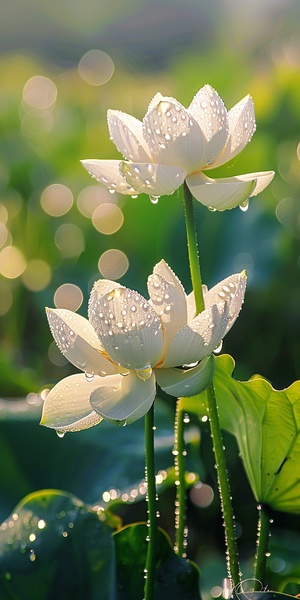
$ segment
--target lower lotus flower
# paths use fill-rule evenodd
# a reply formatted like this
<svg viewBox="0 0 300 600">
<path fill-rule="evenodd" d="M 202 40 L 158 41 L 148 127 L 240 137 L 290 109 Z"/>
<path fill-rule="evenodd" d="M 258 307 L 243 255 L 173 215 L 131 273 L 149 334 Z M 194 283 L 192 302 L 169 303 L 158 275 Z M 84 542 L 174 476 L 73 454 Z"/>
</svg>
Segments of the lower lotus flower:
<svg viewBox="0 0 300 600">
<path fill-rule="evenodd" d="M 156 393 L 156 383 L 167 393 L 175 397 L 195 395 L 206 388 L 212 380 L 214 369 L 213 353 L 235 321 L 242 306 L 246 284 L 246 277 L 244 273 L 232 275 L 218 284 L 209 291 L 203 286 L 205 310 L 196 316 L 194 293 L 187 296 L 179 280 L 163 259 L 155 267 L 148 279 L 149 301 L 134 291 L 108 280 L 100 280 L 95 283 L 89 299 L 89 320 L 73 312 L 63 309 L 46 309 L 52 334 L 59 348 L 69 361 L 85 373 L 72 375 L 59 382 L 49 393 L 44 404 L 41 424 L 63 432 L 82 430 L 98 424 L 104 419 L 121 424 L 128 424 L 145 415 L 153 403 Z"/>
</svg>

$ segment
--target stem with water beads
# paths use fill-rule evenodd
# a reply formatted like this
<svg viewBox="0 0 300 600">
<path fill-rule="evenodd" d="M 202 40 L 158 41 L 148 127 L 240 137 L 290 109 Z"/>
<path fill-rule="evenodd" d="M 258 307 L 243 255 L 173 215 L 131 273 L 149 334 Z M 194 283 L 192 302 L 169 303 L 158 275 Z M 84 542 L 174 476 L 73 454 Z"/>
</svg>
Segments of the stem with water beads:
<svg viewBox="0 0 300 600">
<path fill-rule="evenodd" d="M 266 585 L 265 579 L 266 575 L 266 569 L 267 559 L 269 556 L 270 525 L 273 521 L 270 518 L 269 512 L 267 507 L 263 505 L 258 505 L 259 517 L 258 521 L 257 542 L 257 547 L 255 559 L 254 590 L 258 591 Z"/>
<path fill-rule="evenodd" d="M 209 419 L 217 472 L 221 505 L 224 522 L 228 574 L 232 581 L 233 585 L 237 585 L 240 579 L 235 529 L 230 488 L 226 466 L 223 441 L 220 425 L 216 400 L 213 383 L 207 388 L 207 400 Z M 202 287 L 202 281 L 199 260 L 197 236 L 193 203 L 193 198 L 188 187 L 184 183 L 184 201 L 186 225 L 188 250 L 192 283 L 195 297 L 196 307 L 196 315 L 204 309 L 204 301 Z"/>
<path fill-rule="evenodd" d="M 177 554 L 184 557 L 186 556 L 185 548 L 186 544 L 186 535 L 187 531 L 186 522 L 186 496 L 185 473 L 185 454 L 186 454 L 184 438 L 184 432 L 185 414 L 181 407 L 180 397 L 177 401 L 176 410 L 174 432 L 174 450 L 173 450 L 175 469 L 175 483 L 176 489 L 175 512 L 175 544 L 174 549 Z"/>
<path fill-rule="evenodd" d="M 146 458 L 146 472 L 147 494 L 147 512 L 148 516 L 147 521 L 147 553 L 146 564 L 144 572 L 145 575 L 144 600 L 153 600 L 154 596 L 155 582 L 156 560 L 157 521 L 156 512 L 156 490 L 155 473 L 154 450 L 154 402 L 152 406 L 145 416 L 145 436 Z"/>
</svg>

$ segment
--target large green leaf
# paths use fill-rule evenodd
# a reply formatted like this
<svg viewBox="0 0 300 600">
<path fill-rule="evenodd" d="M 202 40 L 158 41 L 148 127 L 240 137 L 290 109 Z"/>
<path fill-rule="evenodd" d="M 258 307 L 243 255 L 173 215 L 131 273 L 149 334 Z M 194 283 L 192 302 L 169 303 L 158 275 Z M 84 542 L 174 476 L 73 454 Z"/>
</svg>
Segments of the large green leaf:
<svg viewBox="0 0 300 600">
<path fill-rule="evenodd" d="M 280 391 L 275 390 L 265 378 L 257 376 L 245 382 L 235 381 L 232 376 L 234 362 L 231 356 L 223 355 L 217 358 L 214 382 L 220 416 L 221 426 L 235 436 L 247 475 L 254 495 L 257 501 L 264 503 L 277 510 L 292 512 L 300 512 L 300 381 L 295 382 L 287 389 Z M 190 401 L 184 399 L 184 407 L 202 416 L 206 405 L 206 397 L 204 392 Z"/>
<path fill-rule="evenodd" d="M 53 490 L 45 490 L 26 497 L 15 509 L 11 515 L 0 527 L 0 600 L 72 600 L 115 600 L 115 553 L 111 527 L 73 495 Z M 106 515 L 101 513 L 102 519 Z"/>
<path fill-rule="evenodd" d="M 75 494 L 89 504 L 103 504 L 102 494 L 106 491 L 115 490 L 111 498 L 115 500 L 117 494 L 121 500 L 124 491 L 131 502 L 130 490 L 137 489 L 144 476 L 145 454 L 144 429 L 144 419 L 126 427 L 120 427 L 103 421 L 99 426 L 80 432 L 67 434 L 61 440 L 53 430 L 39 426 L 38 422 L 41 409 L 29 404 L 26 400 L 0 402 L 0 435 L 1 475 L 2 487 L 0 499 L 0 522 L 10 513 L 13 506 L 24 496 L 39 489 L 49 488 L 62 489 Z M 156 469 L 165 471 L 173 465 L 174 459 L 172 454 L 174 413 L 163 401 L 155 400 L 155 413 L 156 429 L 155 433 L 156 461 Z M 194 427 L 188 430 L 189 451 L 187 458 L 187 468 L 191 470 L 199 470 L 199 431 Z M 166 478 L 164 482 L 164 486 L 170 481 Z M 139 499 L 134 492 L 134 498 Z"/>
<path fill-rule="evenodd" d="M 200 600 L 199 589 L 199 572 L 197 567 L 192 563 L 180 557 L 175 554 L 168 536 L 159 528 L 157 542 L 156 567 L 155 589 L 154 600 Z M 141 600 L 145 583 L 144 572 L 147 550 L 146 538 L 148 531 L 146 524 L 139 523 L 125 527 L 114 534 L 114 538 L 116 550 L 117 574 L 117 600 Z"/>
</svg>

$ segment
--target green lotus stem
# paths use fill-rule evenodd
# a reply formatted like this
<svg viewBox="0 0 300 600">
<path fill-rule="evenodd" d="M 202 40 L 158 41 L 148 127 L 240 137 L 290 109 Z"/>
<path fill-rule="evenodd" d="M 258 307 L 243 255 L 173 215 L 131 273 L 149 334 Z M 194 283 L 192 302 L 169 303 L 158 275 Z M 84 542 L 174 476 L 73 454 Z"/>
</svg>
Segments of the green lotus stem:
<svg viewBox="0 0 300 600">
<path fill-rule="evenodd" d="M 146 457 L 146 470 L 147 492 L 147 509 L 148 513 L 147 526 L 147 554 L 145 570 L 144 600 L 153 600 L 154 596 L 156 564 L 156 552 L 157 530 L 156 503 L 156 487 L 155 478 L 154 445 L 154 402 L 152 406 L 145 416 L 145 435 Z"/>
<path fill-rule="evenodd" d="M 224 522 L 227 563 L 228 575 L 232 581 L 233 585 L 238 585 L 240 578 L 237 547 L 233 512 L 229 480 L 228 479 L 222 434 L 219 419 L 216 399 L 213 382 L 212 382 L 206 391 L 209 420 L 219 487 L 221 506 Z M 202 288 L 202 284 L 195 219 L 192 194 L 186 184 L 184 184 L 184 200 L 187 236 L 188 250 L 192 283 L 195 297 L 196 307 L 196 315 L 204 309 L 204 301 Z"/>
<path fill-rule="evenodd" d="M 267 507 L 263 505 L 258 505 L 259 514 L 257 536 L 257 547 L 255 559 L 254 586 L 254 590 L 258 591 L 265 587 L 266 583 L 265 579 L 266 577 L 266 572 L 267 560 L 269 556 L 270 527 L 271 523 L 269 511 Z"/>
<path fill-rule="evenodd" d="M 176 406 L 175 424 L 174 431 L 174 451 L 173 449 L 175 467 L 176 489 L 175 522 L 175 542 L 174 551 L 180 556 L 186 556 L 185 547 L 186 515 L 186 495 L 185 472 L 185 453 L 184 430 L 184 413 L 181 407 L 181 402 L 179 397 Z"/>
<path fill-rule="evenodd" d="M 196 307 L 196 315 L 205 309 L 202 287 L 202 280 L 200 267 L 197 234 L 193 202 L 193 198 L 189 189 L 184 182 L 184 203 L 186 227 L 188 251 L 189 260 L 192 285 L 195 297 Z"/>
</svg>

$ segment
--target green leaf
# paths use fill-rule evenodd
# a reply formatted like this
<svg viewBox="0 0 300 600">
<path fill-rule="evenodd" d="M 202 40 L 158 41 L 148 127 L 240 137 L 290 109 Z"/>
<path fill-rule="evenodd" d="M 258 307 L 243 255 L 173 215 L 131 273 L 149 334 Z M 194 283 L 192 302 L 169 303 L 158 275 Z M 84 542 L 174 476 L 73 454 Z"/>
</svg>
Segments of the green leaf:
<svg viewBox="0 0 300 600">
<path fill-rule="evenodd" d="M 0 527 L 0 600 L 50 600 L 54 598 L 58 600 L 92 600 L 114 600 L 115 556 L 111 527 L 99 518 L 105 519 L 105 512 L 98 515 L 74 496 L 54 490 L 45 490 L 26 497 L 15 509 L 12 514 Z"/>
<path fill-rule="evenodd" d="M 229 355 L 217 356 L 214 382 L 220 416 L 221 426 L 235 436 L 247 475 L 254 495 L 257 501 L 269 505 L 272 509 L 290 512 L 300 512 L 300 381 L 295 382 L 287 389 L 280 391 L 275 390 L 265 378 L 257 376 L 245 382 L 235 381 L 232 376 L 234 361 Z M 206 405 L 205 392 L 190 401 L 185 401 L 184 406 L 189 410 L 193 410 L 202 417 Z"/>
<path fill-rule="evenodd" d="M 157 541 L 156 572 L 156 579 L 154 600 L 200 600 L 199 587 L 199 572 L 197 567 L 191 562 L 180 557 L 175 554 L 169 538 L 163 531 L 159 529 Z M 141 600 L 145 583 L 144 572 L 147 550 L 146 538 L 148 531 L 146 524 L 139 523 L 125 527 L 114 534 L 116 552 L 117 572 L 118 579 L 117 584 L 117 600 Z"/>
<path fill-rule="evenodd" d="M 0 434 L 1 476 L 2 490 L 0 500 L 0 521 L 5 519 L 19 499 L 32 492 L 43 488 L 63 489 L 76 495 L 89 504 L 103 504 L 102 493 L 115 490 L 111 497 L 121 502 L 123 493 L 127 494 L 130 502 L 134 499 L 130 497 L 130 490 L 137 489 L 144 477 L 145 459 L 144 424 L 143 418 L 130 426 L 120 427 L 103 421 L 100 425 L 78 433 L 67 433 L 61 440 L 54 431 L 38 425 L 41 408 L 22 400 L 0 402 Z M 156 471 L 166 471 L 175 463 L 172 453 L 174 412 L 163 401 L 155 400 L 155 423 Z M 187 431 L 188 454 L 187 459 L 187 470 L 199 471 L 199 430 L 191 426 Z M 164 488 L 168 483 L 168 478 L 164 479 Z M 145 494 L 135 499 L 145 499 Z"/>
</svg>

